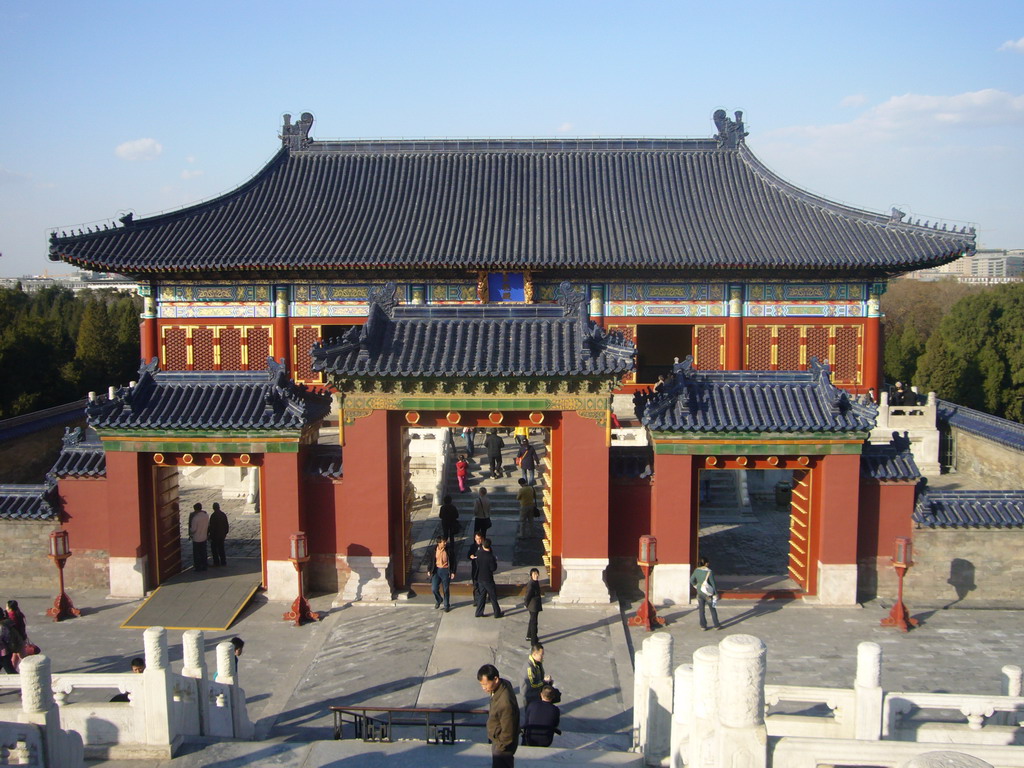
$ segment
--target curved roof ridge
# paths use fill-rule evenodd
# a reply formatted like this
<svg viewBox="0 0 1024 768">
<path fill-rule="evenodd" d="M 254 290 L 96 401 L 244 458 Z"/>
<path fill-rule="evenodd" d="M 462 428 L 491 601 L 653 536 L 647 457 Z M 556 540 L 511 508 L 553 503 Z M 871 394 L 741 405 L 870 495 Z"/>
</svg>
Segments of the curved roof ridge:
<svg viewBox="0 0 1024 768">
<path fill-rule="evenodd" d="M 784 178 L 769 167 L 744 143 L 735 151 L 745 164 L 764 181 L 782 193 L 802 202 L 819 207 L 832 213 L 859 220 L 868 219 L 880 226 L 888 226 L 899 227 L 922 234 L 938 236 L 974 233 L 974 228 L 964 225 L 960 231 L 954 226 L 950 229 L 938 229 L 938 225 L 949 223 L 937 219 L 932 226 L 903 222 L 901 211 L 898 219 L 892 214 L 885 214 L 840 202 L 802 188 Z"/>
</svg>

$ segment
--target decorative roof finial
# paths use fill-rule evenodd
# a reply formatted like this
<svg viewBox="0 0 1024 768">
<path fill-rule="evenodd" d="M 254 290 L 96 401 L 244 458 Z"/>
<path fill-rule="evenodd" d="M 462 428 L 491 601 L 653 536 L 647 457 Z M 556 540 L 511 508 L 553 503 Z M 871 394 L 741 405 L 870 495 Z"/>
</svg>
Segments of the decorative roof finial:
<svg viewBox="0 0 1024 768">
<path fill-rule="evenodd" d="M 744 130 L 743 115 L 742 111 L 735 111 L 735 120 L 729 119 L 724 108 L 714 111 L 713 119 L 718 131 L 716 137 L 719 149 L 737 149 L 740 145 L 745 143 L 744 139 L 749 134 Z"/>
<path fill-rule="evenodd" d="M 303 112 L 296 124 L 291 124 L 291 114 L 284 114 L 284 122 L 280 136 L 283 146 L 291 150 L 299 150 L 304 148 L 311 142 L 309 135 L 314 119 L 312 114 L 308 112 Z"/>
</svg>

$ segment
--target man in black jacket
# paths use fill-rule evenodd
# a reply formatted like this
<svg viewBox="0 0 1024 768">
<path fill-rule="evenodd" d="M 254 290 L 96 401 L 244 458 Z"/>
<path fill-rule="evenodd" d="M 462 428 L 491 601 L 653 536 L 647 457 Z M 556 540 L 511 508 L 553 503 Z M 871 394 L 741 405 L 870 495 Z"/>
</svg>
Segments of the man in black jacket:
<svg viewBox="0 0 1024 768">
<path fill-rule="evenodd" d="M 502 618 L 503 614 L 497 600 L 494 574 L 497 568 L 497 562 L 491 550 L 491 540 L 484 537 L 479 550 L 475 553 L 476 577 L 478 592 L 475 617 L 480 617 L 484 615 L 485 604 L 489 598 L 493 608 L 494 618 Z"/>
<path fill-rule="evenodd" d="M 502 450 L 504 446 L 502 438 L 497 433 L 497 429 L 491 428 L 484 441 L 484 446 L 489 460 L 491 477 L 503 477 L 502 460 Z"/>
<path fill-rule="evenodd" d="M 208 536 L 210 543 L 213 566 L 226 566 L 225 541 L 229 531 L 229 523 L 226 514 L 222 511 L 219 503 L 214 503 L 212 507 L 213 511 L 210 516 L 208 530 Z"/>
</svg>

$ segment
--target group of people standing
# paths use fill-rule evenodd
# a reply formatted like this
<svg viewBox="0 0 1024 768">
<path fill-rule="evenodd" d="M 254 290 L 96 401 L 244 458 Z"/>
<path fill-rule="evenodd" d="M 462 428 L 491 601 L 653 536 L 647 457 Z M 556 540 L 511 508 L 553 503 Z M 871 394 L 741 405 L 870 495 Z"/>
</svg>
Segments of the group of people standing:
<svg viewBox="0 0 1024 768">
<path fill-rule="evenodd" d="M 201 503 L 196 503 L 189 517 L 188 525 L 189 537 L 192 542 L 194 570 L 198 572 L 206 572 L 208 565 L 207 547 L 208 543 L 214 566 L 226 566 L 225 542 L 230 528 L 226 514 L 222 511 L 219 503 L 212 503 L 213 512 L 209 514 L 204 510 Z"/>
<path fill-rule="evenodd" d="M 515 428 L 515 438 L 517 446 L 516 465 L 521 470 L 522 480 L 532 487 L 535 483 L 539 459 L 536 449 L 530 442 L 527 427 Z M 490 476 L 494 478 L 508 477 L 510 471 L 503 466 L 504 441 L 495 428 L 490 428 L 485 436 L 483 447 L 488 460 Z M 476 428 L 466 428 L 461 431 L 466 447 L 465 452 L 458 454 L 455 466 L 460 492 L 467 492 L 470 467 L 470 460 L 474 457 Z M 454 444 L 449 430 L 449 447 L 454 449 Z"/>
</svg>

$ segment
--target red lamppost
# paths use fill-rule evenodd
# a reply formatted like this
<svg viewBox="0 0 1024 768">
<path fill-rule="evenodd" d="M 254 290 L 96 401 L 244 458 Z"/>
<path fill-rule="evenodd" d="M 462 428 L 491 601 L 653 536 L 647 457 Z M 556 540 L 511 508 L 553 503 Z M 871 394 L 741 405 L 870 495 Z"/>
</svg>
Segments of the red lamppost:
<svg viewBox="0 0 1024 768">
<path fill-rule="evenodd" d="M 290 559 L 294 564 L 298 577 L 298 595 L 290 610 L 284 614 L 284 620 L 294 622 L 294 626 L 300 626 L 304 620 L 318 621 L 320 617 L 319 613 L 313 612 L 304 594 L 302 574 L 302 565 L 309 561 L 308 548 L 308 538 L 303 531 L 290 536 Z"/>
<path fill-rule="evenodd" d="M 895 553 L 891 561 L 897 573 L 898 583 L 898 589 L 897 600 L 891 610 L 890 615 L 881 621 L 881 626 L 895 626 L 902 632 L 908 632 L 909 628 L 918 626 L 918 620 L 911 618 L 903 601 L 903 585 L 905 573 L 912 564 L 912 543 L 909 537 L 897 537 L 895 541 Z"/>
<path fill-rule="evenodd" d="M 54 606 L 46 611 L 47 615 L 52 617 L 55 622 L 67 618 L 80 616 L 80 611 L 75 608 L 65 589 L 63 571 L 67 560 L 72 554 L 69 547 L 69 533 L 65 530 L 61 529 L 50 532 L 49 555 L 54 561 L 58 568 L 60 593 L 54 602 Z"/>
<path fill-rule="evenodd" d="M 639 541 L 639 553 L 638 562 L 644 574 L 644 599 L 636 615 L 629 620 L 629 626 L 644 626 L 649 632 L 654 628 L 654 624 L 665 625 L 665 620 L 657 616 L 656 610 L 650 600 L 650 576 L 653 566 L 657 564 L 656 552 L 657 544 L 656 537 L 649 535 L 642 535 Z"/>
</svg>

